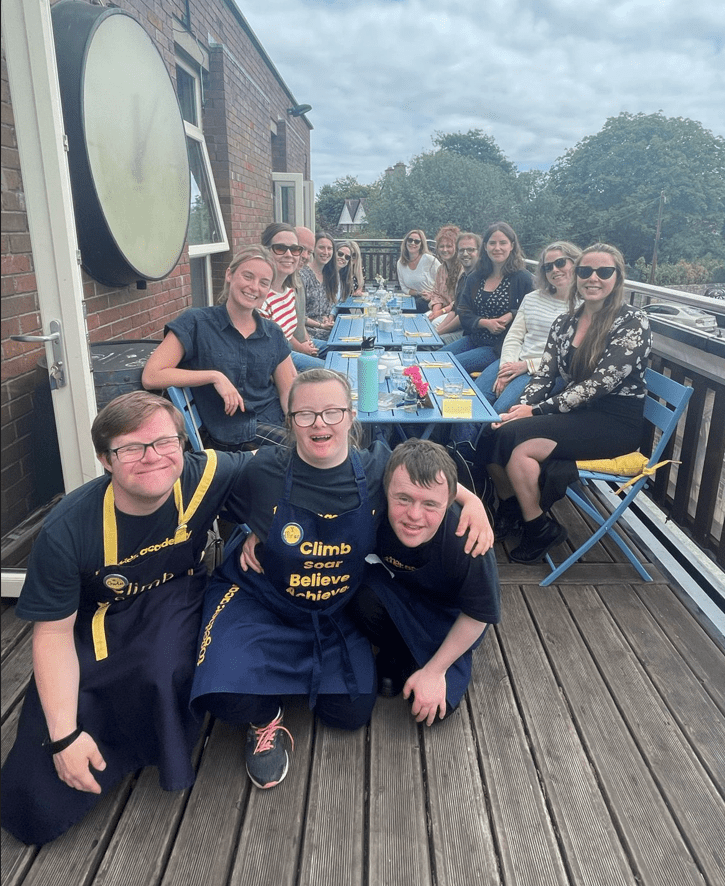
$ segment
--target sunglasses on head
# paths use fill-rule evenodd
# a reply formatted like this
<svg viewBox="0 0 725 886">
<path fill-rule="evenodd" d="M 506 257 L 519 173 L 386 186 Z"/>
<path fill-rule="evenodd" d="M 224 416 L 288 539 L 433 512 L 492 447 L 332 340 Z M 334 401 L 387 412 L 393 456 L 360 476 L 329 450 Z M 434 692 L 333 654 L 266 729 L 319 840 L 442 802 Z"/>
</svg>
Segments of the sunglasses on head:
<svg viewBox="0 0 725 886">
<path fill-rule="evenodd" d="M 352 256 L 348 253 L 343 252 L 338 250 L 337 255 L 338 257 L 346 261 L 350 261 L 351 257 Z"/>
<path fill-rule="evenodd" d="M 284 255 L 288 250 L 291 254 L 296 256 L 301 254 L 303 250 L 302 246 L 296 244 L 292 245 L 277 243 L 270 246 L 272 252 L 277 255 Z"/>
<path fill-rule="evenodd" d="M 616 267 L 606 266 L 595 268 L 588 266 L 578 266 L 575 270 L 577 276 L 581 279 L 587 279 L 592 276 L 595 272 L 600 280 L 609 280 L 616 271 Z"/>
<path fill-rule="evenodd" d="M 544 263 L 543 266 L 545 273 L 551 272 L 555 268 L 560 269 L 564 268 L 566 264 L 570 259 L 567 257 L 561 257 L 553 261 Z"/>
<path fill-rule="evenodd" d="M 409 237 L 406 242 L 413 245 L 420 245 L 422 241 L 418 238 Z"/>
</svg>

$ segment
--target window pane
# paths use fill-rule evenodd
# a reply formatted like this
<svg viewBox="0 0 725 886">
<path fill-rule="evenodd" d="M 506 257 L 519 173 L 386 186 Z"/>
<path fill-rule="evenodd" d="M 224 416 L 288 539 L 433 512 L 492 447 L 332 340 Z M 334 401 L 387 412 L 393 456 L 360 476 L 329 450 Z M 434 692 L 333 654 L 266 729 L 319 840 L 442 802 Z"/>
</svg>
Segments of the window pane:
<svg viewBox="0 0 725 886">
<path fill-rule="evenodd" d="M 190 217 L 189 221 L 188 242 L 192 245 L 223 242 L 220 225 L 215 213 L 214 205 L 211 198 L 210 183 L 200 143 L 187 136 L 187 143 L 191 173 Z"/>
<path fill-rule="evenodd" d="M 195 79 L 182 68 L 178 66 L 176 67 L 177 83 L 177 93 L 180 107 L 183 119 L 193 125 L 198 126 L 198 121 L 196 101 Z"/>
<path fill-rule="evenodd" d="M 283 186 L 280 189 L 280 202 L 281 218 L 276 220 L 289 224 L 295 225 L 295 190 L 294 186 Z"/>
</svg>

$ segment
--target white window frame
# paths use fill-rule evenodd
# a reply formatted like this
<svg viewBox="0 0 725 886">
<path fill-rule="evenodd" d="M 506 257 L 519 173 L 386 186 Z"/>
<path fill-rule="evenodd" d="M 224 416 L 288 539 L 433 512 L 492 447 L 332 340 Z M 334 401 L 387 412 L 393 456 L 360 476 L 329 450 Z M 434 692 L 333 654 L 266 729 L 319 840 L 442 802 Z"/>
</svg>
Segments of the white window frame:
<svg viewBox="0 0 725 886">
<path fill-rule="evenodd" d="M 300 226 L 305 225 L 305 210 L 304 179 L 302 173 L 274 172 L 272 174 L 274 205 L 274 218 L 276 222 L 284 221 L 282 214 L 282 193 L 284 188 L 292 187 L 294 191 L 294 219 L 287 219 L 288 223 L 294 226 Z"/>
<path fill-rule="evenodd" d="M 218 222 L 218 228 L 221 238 L 218 242 L 197 244 L 188 243 L 188 253 L 189 259 L 205 259 L 206 303 L 212 305 L 213 299 L 211 284 L 211 270 L 210 255 L 218 253 L 229 251 L 229 244 L 208 152 L 202 128 L 184 119 L 185 132 L 187 137 L 200 145 L 201 159 L 208 180 L 212 208 Z M 184 71 L 194 81 L 194 98 L 197 120 L 202 121 L 202 102 L 201 79 L 200 71 L 182 59 L 177 52 L 175 59 L 176 66 Z"/>
</svg>

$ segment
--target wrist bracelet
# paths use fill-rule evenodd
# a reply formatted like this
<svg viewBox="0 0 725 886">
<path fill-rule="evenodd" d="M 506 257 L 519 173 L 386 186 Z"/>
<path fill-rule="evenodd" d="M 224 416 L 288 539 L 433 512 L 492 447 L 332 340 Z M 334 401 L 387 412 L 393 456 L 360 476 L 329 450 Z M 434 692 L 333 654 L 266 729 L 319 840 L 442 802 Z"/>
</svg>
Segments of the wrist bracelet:
<svg viewBox="0 0 725 886">
<path fill-rule="evenodd" d="M 70 734 L 64 738 L 52 742 L 49 738 L 42 743 L 42 747 L 51 755 L 54 755 L 64 750 L 72 744 L 80 735 L 83 731 L 82 726 L 77 726 L 77 728 Z"/>
</svg>

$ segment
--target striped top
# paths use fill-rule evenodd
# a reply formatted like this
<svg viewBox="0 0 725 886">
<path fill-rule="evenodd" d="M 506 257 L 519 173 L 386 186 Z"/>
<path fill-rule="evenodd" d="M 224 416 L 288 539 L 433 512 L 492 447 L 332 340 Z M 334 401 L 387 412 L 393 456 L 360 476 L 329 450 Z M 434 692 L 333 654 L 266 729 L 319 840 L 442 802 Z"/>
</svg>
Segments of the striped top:
<svg viewBox="0 0 725 886">
<path fill-rule="evenodd" d="M 558 300 L 553 296 L 540 290 L 536 290 L 525 295 L 504 340 L 500 358 L 500 365 L 510 362 L 525 361 L 527 365 L 527 372 L 532 375 L 539 367 L 545 349 L 552 323 L 557 316 L 567 311 L 567 300 Z"/>
<path fill-rule="evenodd" d="M 260 315 L 276 323 L 282 330 L 287 340 L 291 338 L 298 324 L 295 301 L 295 291 L 292 287 L 281 293 L 272 290 L 259 310 Z"/>
</svg>

